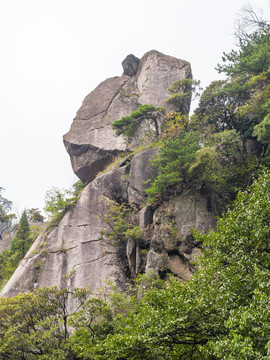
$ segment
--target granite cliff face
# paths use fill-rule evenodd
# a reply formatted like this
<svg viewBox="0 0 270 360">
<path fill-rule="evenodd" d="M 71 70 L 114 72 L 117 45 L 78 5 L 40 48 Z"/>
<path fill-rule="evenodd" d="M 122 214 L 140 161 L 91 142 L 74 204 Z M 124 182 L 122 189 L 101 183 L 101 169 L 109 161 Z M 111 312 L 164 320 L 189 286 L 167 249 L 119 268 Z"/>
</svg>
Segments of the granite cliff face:
<svg viewBox="0 0 270 360">
<path fill-rule="evenodd" d="M 81 194 L 75 206 L 67 212 L 58 224 L 42 233 L 33 245 L 2 292 L 1 296 L 11 296 L 43 286 L 54 286 L 74 288 L 92 286 L 94 291 L 106 288 L 108 280 L 114 281 L 121 290 L 125 290 L 131 279 L 141 272 L 170 272 L 183 279 L 189 280 L 193 271 L 189 260 L 199 255 L 201 244 L 195 243 L 190 232 L 191 228 L 206 231 L 215 225 L 214 217 L 209 210 L 209 198 L 190 192 L 184 193 L 155 208 L 146 205 L 147 199 L 144 191 L 156 174 L 149 161 L 157 151 L 151 147 L 135 154 L 129 154 L 117 167 L 98 176 L 99 171 L 104 169 L 117 153 L 136 147 L 136 143 L 129 144 L 123 136 L 116 136 L 111 126 L 112 122 L 130 113 L 143 104 L 151 104 L 155 106 L 165 106 L 164 100 L 168 97 L 168 89 L 173 81 L 191 77 L 191 68 L 188 62 L 164 55 L 156 51 L 149 51 L 140 60 L 133 55 L 129 55 L 123 62 L 124 73 L 119 77 L 110 78 L 103 82 L 86 97 L 73 122 L 70 130 L 64 137 L 64 144 L 70 156 L 73 169 L 80 179 L 89 183 Z M 107 225 L 103 220 L 108 211 L 106 199 L 133 205 L 138 209 L 133 220 L 134 224 L 140 226 L 143 231 L 140 241 L 128 239 L 124 252 L 120 253 L 115 246 L 101 239 L 101 232 Z M 141 125 L 139 143 L 144 141 L 144 131 L 152 132 L 153 137 L 159 136 L 162 128 L 162 123 L 158 124 L 158 131 L 151 130 L 151 119 L 145 119 Z M 190 104 L 185 104 L 187 112 Z"/>
<path fill-rule="evenodd" d="M 111 160 L 113 156 L 128 149 L 129 144 L 126 143 L 124 138 L 116 136 L 114 131 L 111 126 L 112 122 L 130 114 L 133 111 L 137 109 L 140 105 L 149 104 L 156 106 L 165 106 L 164 101 L 169 95 L 168 90 L 173 81 L 192 77 L 190 64 L 188 62 L 164 55 L 156 51 L 150 51 L 143 56 L 141 60 L 137 59 L 134 55 L 129 55 L 123 62 L 123 67 L 124 71 L 122 76 L 110 78 L 103 82 L 85 98 L 81 107 L 78 111 L 69 131 L 64 137 L 64 144 L 70 156 L 73 169 L 76 175 L 83 181 L 89 181 L 93 180 L 99 171 L 103 170 Z M 189 109 L 189 104 L 186 104 L 187 110 Z"/>
</svg>

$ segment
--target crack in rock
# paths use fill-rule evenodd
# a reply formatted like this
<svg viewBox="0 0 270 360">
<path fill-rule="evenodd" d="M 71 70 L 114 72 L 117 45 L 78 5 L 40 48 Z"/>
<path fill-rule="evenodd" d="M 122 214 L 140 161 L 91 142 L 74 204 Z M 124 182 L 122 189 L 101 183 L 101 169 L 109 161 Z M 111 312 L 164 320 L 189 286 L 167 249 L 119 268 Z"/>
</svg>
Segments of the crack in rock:
<svg viewBox="0 0 270 360">
<path fill-rule="evenodd" d="M 95 242 L 101 241 L 101 239 L 94 239 L 92 240 L 82 241 L 81 244 L 85 244 Z"/>
<path fill-rule="evenodd" d="M 52 254 L 59 253 L 63 252 L 61 253 L 66 253 L 66 252 L 76 248 L 80 246 L 80 244 L 78 245 L 76 245 L 67 249 L 68 248 L 64 248 L 64 247 L 58 250 L 52 251 L 48 251 Z"/>
<path fill-rule="evenodd" d="M 75 269 L 75 267 L 80 266 L 85 264 L 89 264 L 99 260 L 105 257 L 110 254 L 114 254 L 115 256 L 116 252 L 111 252 L 107 251 L 105 252 L 95 259 L 87 261 L 77 264 L 73 266 L 73 269 Z"/>
</svg>

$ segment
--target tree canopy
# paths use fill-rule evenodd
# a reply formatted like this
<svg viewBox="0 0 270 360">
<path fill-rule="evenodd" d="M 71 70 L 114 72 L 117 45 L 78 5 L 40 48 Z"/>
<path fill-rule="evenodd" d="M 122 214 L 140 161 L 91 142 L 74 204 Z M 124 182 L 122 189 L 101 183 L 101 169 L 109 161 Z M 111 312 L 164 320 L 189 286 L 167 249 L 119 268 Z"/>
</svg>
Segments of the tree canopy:
<svg viewBox="0 0 270 360">
<path fill-rule="evenodd" d="M 12 202 L 3 197 L 1 193 L 5 190 L 1 187 L 0 188 L 0 236 L 3 237 L 5 233 L 9 230 L 12 224 L 13 219 L 16 217 L 15 214 L 10 214 L 10 212 L 12 208 Z"/>
</svg>

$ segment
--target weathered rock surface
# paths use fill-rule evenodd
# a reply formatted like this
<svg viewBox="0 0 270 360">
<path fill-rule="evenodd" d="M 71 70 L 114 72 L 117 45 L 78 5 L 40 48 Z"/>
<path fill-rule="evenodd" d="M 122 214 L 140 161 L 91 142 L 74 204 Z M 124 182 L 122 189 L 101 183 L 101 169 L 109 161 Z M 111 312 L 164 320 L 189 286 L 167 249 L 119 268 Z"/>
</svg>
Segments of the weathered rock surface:
<svg viewBox="0 0 270 360">
<path fill-rule="evenodd" d="M 116 136 L 114 131 L 111 126 L 111 123 L 129 114 L 141 105 L 146 104 L 151 104 L 155 106 L 165 106 L 164 101 L 169 95 L 168 90 L 173 81 L 192 77 L 190 63 L 170 56 L 164 55 L 157 51 L 153 50 L 145 54 L 140 60 L 133 55 L 129 55 L 123 62 L 124 72 L 122 76 L 110 78 L 103 82 L 85 98 L 81 107 L 78 111 L 69 132 L 64 137 L 64 143 L 71 160 L 72 166 L 75 173 L 82 181 L 91 181 L 111 161 L 111 157 L 122 151 L 126 150 L 128 146 L 123 136 Z"/>
<path fill-rule="evenodd" d="M 106 211 L 107 206 L 101 197 L 107 195 L 114 196 L 114 186 L 108 187 L 108 183 L 112 184 L 114 176 L 117 182 L 118 176 L 118 171 L 112 173 L 103 175 L 92 182 L 85 188 L 74 208 L 67 212 L 63 218 L 57 226 L 51 230 L 44 233 L 36 240 L 2 292 L 2 296 L 12 296 L 22 292 L 30 291 L 37 287 L 51 286 L 70 287 L 79 287 L 92 286 L 94 291 L 106 285 L 107 279 L 113 279 L 119 286 L 119 288 L 123 288 L 126 281 L 119 258 L 117 256 L 115 247 L 101 240 L 100 231 L 106 227 L 102 220 L 102 216 Z"/>
<path fill-rule="evenodd" d="M 108 280 L 114 281 L 122 291 L 129 284 L 128 273 L 134 278 L 141 271 L 158 273 L 162 269 L 166 272 L 171 272 L 184 279 L 188 280 L 191 276 L 191 269 L 189 260 L 198 255 L 201 244 L 195 244 L 190 233 L 191 228 L 205 231 L 214 226 L 214 219 L 207 207 L 207 198 L 191 193 L 187 193 L 172 199 L 155 210 L 149 205 L 142 209 L 137 217 L 137 223 L 146 232 L 142 242 L 137 242 L 131 239 L 127 242 L 126 253 L 121 258 L 115 246 L 101 239 L 101 231 L 106 229 L 107 225 L 104 221 L 108 208 L 106 199 L 110 199 L 118 202 L 133 203 L 135 197 L 137 206 L 142 205 L 145 200 L 142 190 L 145 186 L 144 181 L 151 177 L 151 172 L 145 172 L 141 185 L 137 175 L 141 173 L 153 155 L 153 151 L 147 150 L 136 155 L 129 164 L 123 163 L 117 168 L 99 176 L 84 189 L 75 207 L 67 212 L 59 224 L 42 233 L 33 245 L 3 290 L 0 296 L 13 296 L 21 292 L 26 292 L 38 287 L 54 286 L 74 288 L 91 286 L 94 292 L 98 292 L 102 288 L 105 292 Z M 145 259 L 145 248 L 149 249 Z M 132 196 L 129 192 L 132 183 Z M 134 195 L 136 186 L 138 194 Z"/>
<path fill-rule="evenodd" d="M 134 110 L 141 104 L 164 105 L 164 101 L 168 96 L 168 87 L 176 80 L 191 77 L 190 63 L 150 50 L 140 61 L 131 55 L 123 61 L 124 72 L 123 76 L 107 79 L 86 97 L 74 120 L 69 133 L 64 136 L 64 142 L 71 159 L 74 172 L 84 181 L 90 182 L 82 192 L 75 206 L 66 213 L 60 222 L 42 233 L 35 242 L 3 290 L 0 296 L 12 296 L 22 292 L 30 291 L 37 287 L 54 286 L 71 288 L 92 286 L 93 292 L 105 291 L 109 280 L 115 282 L 120 290 L 125 290 L 131 279 L 141 272 L 151 273 L 170 272 L 183 279 L 189 280 L 193 272 L 189 261 L 199 255 L 201 244 L 195 242 L 189 230 L 194 229 L 206 231 L 215 225 L 215 220 L 209 209 L 207 197 L 190 191 L 173 198 L 156 209 L 147 204 L 146 188 L 150 185 L 149 181 L 157 175 L 149 160 L 157 153 L 155 149 L 149 148 L 128 157 L 116 168 L 97 177 L 97 173 L 105 167 L 114 155 L 137 145 L 129 143 L 121 136 L 117 137 L 111 127 L 111 123 Z M 120 252 L 113 244 L 101 238 L 101 232 L 108 227 L 107 217 L 109 213 L 108 203 L 112 200 L 120 204 L 124 203 L 137 209 L 132 219 L 133 225 L 139 225 L 143 231 L 140 239 L 128 239 L 124 251 Z M 154 136 L 158 136 L 163 125 L 157 121 L 153 124 L 150 119 L 145 119 L 138 132 L 138 143 L 143 140 L 145 131 L 152 132 Z"/>
<path fill-rule="evenodd" d="M 12 296 L 22 292 L 30 291 L 37 287 L 51 286 L 72 287 L 85 287 L 91 285 L 94 291 L 102 287 L 105 288 L 108 280 L 112 280 L 118 285 L 120 289 L 124 289 L 129 280 L 125 276 L 125 261 L 118 256 L 116 248 L 109 243 L 101 239 L 101 231 L 108 227 L 104 220 L 108 207 L 106 198 L 120 203 L 129 201 L 129 190 L 130 183 L 135 183 L 133 176 L 133 162 L 137 168 L 139 162 L 143 167 L 154 153 L 147 150 L 143 152 L 144 156 L 138 153 L 128 165 L 122 164 L 117 168 L 97 177 L 84 190 L 74 208 L 68 211 L 58 225 L 51 230 L 45 232 L 36 240 L 2 292 L 2 296 Z M 134 275 L 138 268 L 140 260 L 135 247 Z M 142 196 L 139 192 L 137 204 L 141 201 Z M 132 192 L 136 195 L 136 189 Z M 136 255 L 137 257 L 137 268 L 136 265 Z M 130 264 L 133 264 L 130 257 Z"/>
<path fill-rule="evenodd" d="M 122 64 L 124 72 L 124 74 L 131 76 L 137 75 L 136 74 L 137 70 L 140 59 L 139 59 L 132 54 L 130 54 L 123 60 Z"/>
<path fill-rule="evenodd" d="M 151 241 L 150 245 L 151 249 L 148 253 L 146 265 L 146 272 L 153 271 L 156 273 L 161 269 L 166 272 L 170 272 L 188 281 L 192 274 L 192 268 L 189 262 L 199 256 L 202 244 L 195 242 L 191 233 L 191 229 L 206 232 L 215 226 L 215 218 L 209 210 L 208 202 L 209 200 L 206 196 L 202 196 L 192 191 L 189 191 L 172 199 L 161 206 L 154 212 L 153 219 L 153 223 L 150 235 Z"/>
<path fill-rule="evenodd" d="M 129 203 L 134 204 L 141 205 L 147 201 L 147 196 L 146 198 L 145 190 L 149 187 L 150 183 L 148 182 L 151 178 L 152 180 L 156 177 L 157 173 L 156 169 L 154 169 L 149 161 L 157 152 L 157 149 L 150 148 L 139 153 L 132 158 L 131 163 L 131 168 L 130 173 L 128 193 Z"/>
</svg>

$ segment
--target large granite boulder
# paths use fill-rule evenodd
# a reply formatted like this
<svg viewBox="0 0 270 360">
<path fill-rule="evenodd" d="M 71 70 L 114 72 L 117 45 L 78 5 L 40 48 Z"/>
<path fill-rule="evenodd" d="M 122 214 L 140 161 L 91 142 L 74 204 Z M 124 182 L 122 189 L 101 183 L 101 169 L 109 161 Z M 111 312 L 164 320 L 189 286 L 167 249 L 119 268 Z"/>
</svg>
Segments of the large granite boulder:
<svg viewBox="0 0 270 360">
<path fill-rule="evenodd" d="M 110 78 L 101 83 L 85 98 L 81 107 L 78 111 L 69 131 L 63 138 L 66 149 L 70 156 L 72 166 L 75 173 L 82 181 L 91 181 L 95 178 L 99 171 L 103 170 L 105 167 L 117 153 L 127 150 L 128 144 L 123 136 L 116 136 L 114 131 L 111 126 L 112 122 L 126 116 L 143 104 L 150 104 L 156 106 L 167 106 L 163 101 L 169 96 L 168 89 L 174 81 L 192 77 L 190 64 L 188 62 L 166 55 L 154 50 L 145 54 L 140 60 L 133 55 L 128 55 L 123 62 L 124 73 L 119 77 Z M 189 102 L 187 106 L 189 109 Z"/>
</svg>

